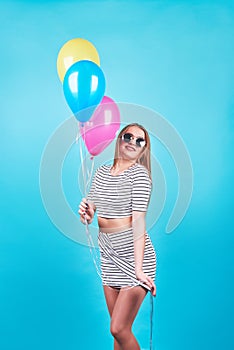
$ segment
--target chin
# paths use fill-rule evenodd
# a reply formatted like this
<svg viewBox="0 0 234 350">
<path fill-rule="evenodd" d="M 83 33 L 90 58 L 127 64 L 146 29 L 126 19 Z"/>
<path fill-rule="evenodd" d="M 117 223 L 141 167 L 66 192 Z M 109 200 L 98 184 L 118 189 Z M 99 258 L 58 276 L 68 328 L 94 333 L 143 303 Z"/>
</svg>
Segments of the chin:
<svg viewBox="0 0 234 350">
<path fill-rule="evenodd" d="M 122 157 L 121 158 L 125 160 L 133 161 L 137 161 L 137 157 L 135 155 L 124 154 L 120 156 Z"/>
<path fill-rule="evenodd" d="M 120 149 L 120 158 L 131 161 L 137 161 L 139 154 L 138 152 L 134 151 L 130 151 L 124 148 Z"/>
</svg>

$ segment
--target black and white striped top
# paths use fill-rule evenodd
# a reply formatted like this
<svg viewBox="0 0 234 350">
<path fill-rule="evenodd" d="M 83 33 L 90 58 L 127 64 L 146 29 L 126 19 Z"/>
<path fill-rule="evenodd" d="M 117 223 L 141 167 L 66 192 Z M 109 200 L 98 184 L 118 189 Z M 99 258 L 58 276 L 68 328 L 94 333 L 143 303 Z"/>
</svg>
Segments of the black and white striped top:
<svg viewBox="0 0 234 350">
<path fill-rule="evenodd" d="M 105 165 L 101 166 L 96 170 L 89 193 L 86 199 L 94 202 L 97 210 L 97 215 L 106 218 L 118 218 L 130 216 L 132 215 L 132 211 L 147 211 L 148 205 L 150 199 L 152 183 L 147 170 L 143 165 L 136 163 L 118 175 L 112 175 L 110 171 L 111 169 L 111 165 Z"/>
</svg>

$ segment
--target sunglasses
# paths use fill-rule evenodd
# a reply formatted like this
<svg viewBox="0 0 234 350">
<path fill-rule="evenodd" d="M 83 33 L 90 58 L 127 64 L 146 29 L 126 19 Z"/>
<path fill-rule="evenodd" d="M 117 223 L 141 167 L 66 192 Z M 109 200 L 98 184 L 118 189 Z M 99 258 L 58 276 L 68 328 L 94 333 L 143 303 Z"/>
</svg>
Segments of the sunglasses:
<svg viewBox="0 0 234 350">
<path fill-rule="evenodd" d="M 134 135 L 130 133 L 126 133 L 124 134 L 123 134 L 121 138 L 124 142 L 128 143 L 132 140 L 135 139 Z M 143 147 L 147 144 L 146 143 L 145 139 L 141 138 L 136 138 L 136 146 L 139 147 Z"/>
</svg>

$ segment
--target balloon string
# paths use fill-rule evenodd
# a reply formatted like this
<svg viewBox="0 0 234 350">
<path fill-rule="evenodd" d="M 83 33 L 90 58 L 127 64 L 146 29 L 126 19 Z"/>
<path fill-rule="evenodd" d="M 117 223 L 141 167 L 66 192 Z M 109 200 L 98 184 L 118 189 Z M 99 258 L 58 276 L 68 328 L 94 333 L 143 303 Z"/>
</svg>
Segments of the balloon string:
<svg viewBox="0 0 234 350">
<path fill-rule="evenodd" d="M 153 305 L 154 303 L 152 293 L 150 296 L 150 305 L 151 303 L 150 308 L 150 350 L 153 350 L 153 316 L 154 310 Z"/>
<path fill-rule="evenodd" d="M 87 166 L 86 157 L 87 159 L 86 154 L 84 156 L 83 152 L 84 146 L 83 148 L 81 133 L 78 124 L 78 130 L 76 138 L 77 143 L 79 139 L 79 146 L 80 156 L 82 167 L 82 171 L 84 190 L 84 194 L 85 198 L 87 197 L 88 187 L 90 183 L 91 180 L 94 167 L 94 158 L 91 158 L 91 170 L 89 171 Z M 101 277 L 100 269 L 98 267 L 98 263 L 97 265 L 98 258 L 95 246 L 92 237 L 90 233 L 89 226 L 87 221 L 85 217 L 85 230 L 88 242 L 90 252 L 97 272 L 100 277 Z M 82 130 L 84 139 L 84 143 L 85 141 L 85 130 Z M 83 129 L 86 126 L 82 125 Z"/>
<path fill-rule="evenodd" d="M 83 172 L 84 176 L 83 180 L 84 184 L 84 188 L 85 198 L 87 198 L 88 188 L 92 178 L 94 166 L 94 159 L 92 156 L 91 161 L 91 167 L 90 172 L 87 165 L 87 152 L 86 147 L 80 147 L 83 161 L 83 167 L 84 171 Z M 98 275 L 101 277 L 97 263 L 98 258 L 95 246 L 91 235 L 89 230 L 89 226 L 87 221 L 85 218 L 86 234 L 88 238 L 90 250 L 95 253 L 95 257 L 93 257 L 93 252 L 92 255 L 93 259 Z M 84 146 L 85 144 L 85 139 L 86 135 L 85 124 L 83 124 L 83 128 L 84 128 L 83 132 Z M 83 148 L 85 153 L 84 158 L 82 152 Z"/>
<path fill-rule="evenodd" d="M 90 234 L 88 222 L 87 221 L 85 217 L 85 220 L 86 234 L 88 241 L 90 253 L 92 257 L 96 270 L 96 271 L 100 278 L 102 278 L 101 276 L 101 272 L 99 267 L 98 266 L 97 262 L 98 258 L 96 252 L 96 251 L 92 237 Z M 95 256 L 93 255 L 93 251 L 95 251 Z"/>
<path fill-rule="evenodd" d="M 79 124 L 78 126 L 78 130 L 77 134 L 76 139 L 79 140 L 80 156 L 81 165 L 83 178 L 84 191 L 85 199 L 86 197 L 86 177 L 85 173 L 86 167 L 86 162 L 85 158 L 87 157 L 83 157 L 83 147 L 81 133 L 79 129 Z"/>
<path fill-rule="evenodd" d="M 81 133 L 80 134 L 80 151 L 82 166 L 83 177 L 84 189 L 85 199 L 86 197 L 88 192 L 88 188 L 90 184 L 92 178 L 94 167 L 94 157 L 91 157 L 91 167 L 90 172 L 87 164 L 87 151 L 86 147 L 81 148 L 83 144 L 85 147 L 86 141 L 86 133 L 85 124 L 82 124 L 83 132 L 83 138 L 84 142 L 82 144 L 82 140 Z M 82 151 L 84 148 L 84 157 Z M 79 134 L 79 129 L 78 132 Z"/>
<path fill-rule="evenodd" d="M 86 189 L 86 193 L 88 193 L 88 189 L 90 185 L 93 174 L 94 166 L 94 159 L 92 156 L 91 161 L 91 167 L 90 172 L 87 167 L 87 177 L 88 179 L 87 178 Z"/>
</svg>

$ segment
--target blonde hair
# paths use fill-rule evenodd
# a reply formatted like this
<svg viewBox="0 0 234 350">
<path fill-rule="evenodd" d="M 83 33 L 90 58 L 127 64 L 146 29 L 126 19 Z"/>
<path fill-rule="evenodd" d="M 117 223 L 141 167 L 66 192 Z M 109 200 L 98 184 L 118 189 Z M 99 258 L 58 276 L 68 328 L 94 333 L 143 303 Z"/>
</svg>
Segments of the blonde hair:
<svg viewBox="0 0 234 350">
<path fill-rule="evenodd" d="M 119 147 L 121 140 L 122 135 L 126 132 L 129 127 L 135 126 L 139 128 L 144 132 L 144 136 L 146 143 L 139 157 L 136 162 L 144 166 L 148 171 L 150 177 L 151 179 L 151 160 L 150 156 L 151 152 L 150 140 L 149 135 L 146 129 L 141 125 L 137 123 L 132 123 L 127 125 L 126 125 L 119 133 L 117 137 L 115 149 L 115 152 L 113 164 L 114 167 L 117 163 L 119 158 Z"/>
</svg>

